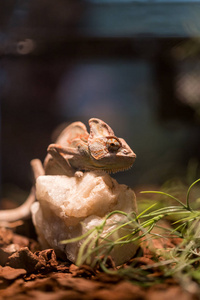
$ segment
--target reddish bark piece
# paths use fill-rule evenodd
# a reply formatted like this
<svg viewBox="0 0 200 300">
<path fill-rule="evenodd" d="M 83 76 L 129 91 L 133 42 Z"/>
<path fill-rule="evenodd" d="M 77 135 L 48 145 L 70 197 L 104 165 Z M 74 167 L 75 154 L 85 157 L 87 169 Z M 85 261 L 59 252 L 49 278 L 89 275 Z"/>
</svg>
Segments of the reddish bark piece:
<svg viewBox="0 0 200 300">
<path fill-rule="evenodd" d="M 95 273 L 94 269 L 87 265 L 83 265 L 79 267 L 75 266 L 77 265 L 71 264 L 69 268 L 69 272 L 71 273 L 73 277 L 82 277 L 89 278 L 94 275 L 95 275 Z"/>
<path fill-rule="evenodd" d="M 122 280 L 123 280 L 121 276 L 120 278 L 120 276 L 116 274 L 117 275 L 113 274 L 113 275 L 105 273 L 106 272 L 102 272 L 98 274 L 97 274 L 95 278 L 95 280 L 97 280 L 103 283 L 117 283 L 121 281 Z"/>
<path fill-rule="evenodd" d="M 43 269 L 46 265 L 45 259 L 42 257 L 39 258 L 35 255 L 26 247 L 24 247 L 9 257 L 7 265 L 14 268 L 20 268 L 24 269 L 29 273 L 35 272 L 43 267 Z"/>
<path fill-rule="evenodd" d="M 74 264 L 71 264 L 69 268 L 69 272 L 72 273 L 73 276 L 77 276 L 76 275 L 79 269 L 79 267 Z"/>
<path fill-rule="evenodd" d="M 198 298 L 198 296 L 192 295 L 192 294 L 185 291 L 179 286 L 167 287 L 169 288 L 161 289 L 157 289 L 157 286 L 156 286 L 152 288 L 151 288 L 148 293 L 148 300 L 161 300 L 159 299 L 166 300 L 178 299 L 185 300 L 197 300 Z"/>
<path fill-rule="evenodd" d="M 13 280 L 21 276 L 21 275 L 25 275 L 27 273 L 25 269 L 15 269 L 11 267 L 7 266 L 3 267 L 0 266 L 0 278 L 2 278 L 8 280 Z"/>
<path fill-rule="evenodd" d="M 34 289 L 35 290 L 39 290 L 49 292 L 53 291 L 58 289 L 58 284 L 56 279 L 52 276 L 51 277 L 47 277 L 40 279 L 42 278 L 37 278 L 33 281 L 29 281 L 24 284 L 26 285 L 24 285 L 27 291 L 30 290 Z"/>
<path fill-rule="evenodd" d="M 83 265 L 81 266 L 77 269 L 76 269 L 74 273 L 72 273 L 74 277 L 79 277 L 90 278 L 95 275 L 95 273 L 94 269 L 87 265 Z"/>
<path fill-rule="evenodd" d="M 188 293 L 179 286 L 177 281 L 172 278 L 163 279 L 163 283 L 157 284 L 149 288 L 143 288 L 130 283 L 124 280 L 124 278 L 117 275 L 112 275 L 104 273 L 98 266 L 94 269 L 86 265 L 78 267 L 73 264 L 69 265 L 69 262 L 61 262 L 57 260 L 55 253 L 52 249 L 38 251 L 33 254 L 27 247 L 18 250 L 9 257 L 9 264 L 5 267 L 0 267 L 0 300 L 7 300 L 11 299 L 20 300 L 62 300 L 66 299 L 97 300 L 106 300 L 110 299 L 121 300 L 137 300 L 155 300 L 159 299 L 168 300 L 175 299 L 190 300 L 194 300 L 198 299 L 198 289 L 192 293 Z M 151 272 L 144 280 L 148 277 L 158 277 L 163 278 L 161 272 L 152 266 L 159 258 L 148 249 L 146 250 L 144 246 L 140 257 L 135 257 L 120 268 L 127 268 L 132 264 L 140 268 L 151 267 Z M 0 248 L 0 253 L 5 248 L 11 249 L 15 240 L 16 247 L 21 248 L 22 244 L 32 243 L 30 239 L 22 237 L 12 234 L 10 230 L 0 228 L 0 241 L 5 241 Z M 177 239 L 168 238 L 167 245 L 179 243 Z M 112 269 L 112 264 L 106 265 Z"/>
<path fill-rule="evenodd" d="M 0 248 L 1 246 L 10 245 L 8 244 L 12 243 L 13 235 L 12 231 L 4 228 L 2 228 L 4 227 L 0 228 Z"/>
<path fill-rule="evenodd" d="M 17 244 L 21 247 L 28 247 L 30 243 L 30 239 L 24 236 L 19 235 L 17 234 L 13 234 L 13 243 Z"/>
<path fill-rule="evenodd" d="M 135 286 L 130 283 L 124 281 L 115 285 L 104 286 L 104 288 L 100 290 L 95 291 L 92 296 L 93 298 L 88 297 L 88 299 L 93 299 L 106 300 L 110 299 L 121 300 L 121 299 L 126 300 L 144 300 L 142 299 L 147 300 L 145 292 L 138 286 Z"/>
<path fill-rule="evenodd" d="M 16 299 L 15 295 L 19 294 L 23 295 L 24 289 L 24 280 L 20 278 L 21 279 L 17 279 L 11 284 L 6 288 L 1 290 L 0 293 L 1 298 L 0 299 Z"/>
<path fill-rule="evenodd" d="M 147 257 L 143 256 L 144 257 L 135 257 L 131 259 L 128 263 L 129 264 L 136 264 L 134 265 L 138 267 L 139 265 L 143 266 L 141 265 L 152 265 L 156 263 L 151 259 Z M 126 265 L 125 263 L 124 266 Z"/>
<path fill-rule="evenodd" d="M 22 298 L 16 298 L 16 300 L 31 300 L 35 299 L 48 300 L 63 300 L 68 299 L 73 300 L 82 299 L 81 295 L 77 292 L 70 290 L 72 291 L 64 291 L 62 290 L 54 292 L 50 292 L 46 293 L 41 291 L 35 291 L 33 290 L 29 292 L 26 297 L 21 299 Z"/>
<path fill-rule="evenodd" d="M 42 260 L 44 259 L 46 263 L 46 268 L 55 269 L 57 267 L 58 263 L 56 255 L 54 250 L 52 249 L 45 249 L 47 250 L 39 251 L 38 251 L 34 253 L 38 258 Z"/>
<path fill-rule="evenodd" d="M 44 274 L 38 273 L 39 274 L 35 273 L 37 274 L 32 273 L 30 274 L 25 276 L 24 279 L 26 282 L 36 280 L 34 279 L 41 278 L 45 278 L 46 276 Z"/>
<path fill-rule="evenodd" d="M 142 290 L 142 288 L 138 286 L 136 286 L 130 283 L 124 281 L 116 285 L 115 284 L 113 291 L 116 296 L 116 299 L 133 299 L 131 300 L 138 299 L 146 299 L 146 294 L 144 290 Z"/>
<path fill-rule="evenodd" d="M 97 289 L 99 289 L 103 287 L 103 284 L 98 282 L 93 281 L 82 278 L 71 278 L 67 276 L 62 278 L 58 277 L 55 275 L 54 277 L 57 281 L 63 288 L 77 291 L 81 293 L 87 293 L 92 292 Z"/>
<path fill-rule="evenodd" d="M 57 269 L 57 271 L 62 272 L 61 274 L 64 273 L 62 274 L 69 273 L 69 268 L 70 268 L 68 264 L 69 263 L 65 264 L 67 263 L 60 263 L 62 264 L 58 264 Z"/>
<path fill-rule="evenodd" d="M 9 256 L 10 256 L 18 250 L 20 249 L 20 246 L 17 244 L 10 244 L 0 248 L 0 265 L 4 267 L 7 262 Z"/>
</svg>

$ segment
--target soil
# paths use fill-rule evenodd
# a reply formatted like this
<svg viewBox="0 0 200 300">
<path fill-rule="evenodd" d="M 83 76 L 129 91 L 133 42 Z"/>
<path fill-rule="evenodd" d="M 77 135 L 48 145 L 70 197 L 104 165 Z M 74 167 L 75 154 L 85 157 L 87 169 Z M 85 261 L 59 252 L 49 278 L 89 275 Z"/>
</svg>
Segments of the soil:
<svg viewBox="0 0 200 300">
<path fill-rule="evenodd" d="M 17 226 L 12 229 L 7 229 L 0 226 L 0 299 L 31 300 L 37 299 L 48 300 L 76 299 L 99 300 L 115 299 L 116 300 L 136 299 L 141 300 L 169 300 L 175 299 L 188 300 L 194 300 L 199 299 L 199 295 L 195 292 L 190 292 L 179 284 L 174 278 L 166 278 L 161 281 L 162 273 L 157 269 L 152 267 L 151 272 L 148 276 L 149 285 L 144 278 L 142 283 L 141 277 L 137 283 L 137 276 L 135 276 L 134 281 L 130 281 L 126 276 L 113 275 L 103 272 L 99 266 L 92 268 L 86 265 L 79 267 L 68 261 L 62 261 L 57 258 L 53 249 L 40 250 L 40 247 L 36 240 L 30 238 L 22 234 L 17 233 Z M 133 262 L 140 267 L 149 266 L 154 263 L 152 254 L 145 243 L 141 253 L 121 267 L 125 270 Z M 175 247 L 173 246 L 181 241 L 169 239 L 164 241 L 162 239 L 153 241 L 161 246 Z M 110 270 L 117 270 L 111 258 L 107 262 L 107 268 Z M 151 278 L 158 278 L 157 283 L 151 284 Z"/>
</svg>

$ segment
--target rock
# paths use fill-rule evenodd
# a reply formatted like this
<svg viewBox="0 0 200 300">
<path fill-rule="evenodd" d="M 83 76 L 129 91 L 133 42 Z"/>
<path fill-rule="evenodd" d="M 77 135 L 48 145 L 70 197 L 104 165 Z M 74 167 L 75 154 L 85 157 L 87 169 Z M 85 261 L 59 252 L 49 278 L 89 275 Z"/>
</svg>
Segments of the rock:
<svg viewBox="0 0 200 300">
<path fill-rule="evenodd" d="M 106 215 L 115 210 L 119 210 L 128 213 L 132 211 L 136 211 L 136 202 L 134 193 L 130 188 L 125 185 L 121 185 L 106 173 L 94 172 L 85 172 L 81 178 L 62 176 L 39 176 L 36 183 L 36 195 L 38 202 L 34 203 L 32 207 L 32 218 L 41 244 L 44 249 L 52 247 L 60 257 L 66 257 L 73 262 L 76 261 L 78 252 L 84 240 L 71 244 L 60 244 L 61 241 L 77 237 L 85 233 L 95 227 L 101 225 Z M 110 254 L 117 266 L 129 259 L 135 254 L 137 248 L 137 244 L 132 243 L 122 246 L 115 247 Z M 116 227 L 119 223 L 126 219 L 122 214 L 113 214 L 108 220 L 104 229 L 102 236 L 106 234 Z M 127 228 L 113 234 L 108 239 L 115 239 L 129 232 Z"/>
</svg>

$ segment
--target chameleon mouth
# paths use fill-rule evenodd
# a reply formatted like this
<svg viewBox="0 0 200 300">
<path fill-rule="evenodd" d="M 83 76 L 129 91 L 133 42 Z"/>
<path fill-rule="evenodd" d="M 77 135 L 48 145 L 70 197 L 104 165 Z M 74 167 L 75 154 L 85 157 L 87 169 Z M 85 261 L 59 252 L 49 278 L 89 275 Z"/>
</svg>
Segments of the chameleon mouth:
<svg viewBox="0 0 200 300">
<path fill-rule="evenodd" d="M 105 172 L 109 174 L 113 173 L 114 174 L 119 172 L 124 171 L 131 169 L 132 166 L 127 166 L 129 167 L 125 167 L 116 169 L 104 169 Z"/>
<path fill-rule="evenodd" d="M 109 169 L 105 167 L 104 171 L 105 171 L 110 174 L 111 173 L 115 173 L 128 170 L 131 168 L 132 168 L 134 162 L 136 157 L 136 154 L 134 153 L 130 156 L 126 158 L 129 158 L 129 160 L 127 161 L 124 161 L 123 164 L 121 162 L 117 167 L 117 163 L 109 166 Z M 126 162 L 126 164 L 124 163 Z"/>
</svg>

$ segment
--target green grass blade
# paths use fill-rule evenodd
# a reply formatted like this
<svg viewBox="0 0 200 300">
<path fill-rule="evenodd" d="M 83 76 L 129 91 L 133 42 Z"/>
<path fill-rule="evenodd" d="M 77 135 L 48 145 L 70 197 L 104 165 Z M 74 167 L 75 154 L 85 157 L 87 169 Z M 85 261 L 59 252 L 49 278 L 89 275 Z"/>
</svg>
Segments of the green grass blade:
<svg viewBox="0 0 200 300">
<path fill-rule="evenodd" d="M 186 209 L 188 209 L 188 206 L 187 206 L 181 201 L 177 198 L 167 193 L 160 191 L 141 191 L 143 192 L 139 192 L 143 194 L 146 193 L 151 193 L 163 195 L 168 197 L 174 200 L 180 204 Z"/>
<path fill-rule="evenodd" d="M 200 182 L 200 178 L 198 179 L 194 182 L 192 183 L 188 189 L 186 197 L 186 202 L 188 210 L 190 210 L 190 207 L 189 198 L 192 187 L 199 182 Z"/>
</svg>

